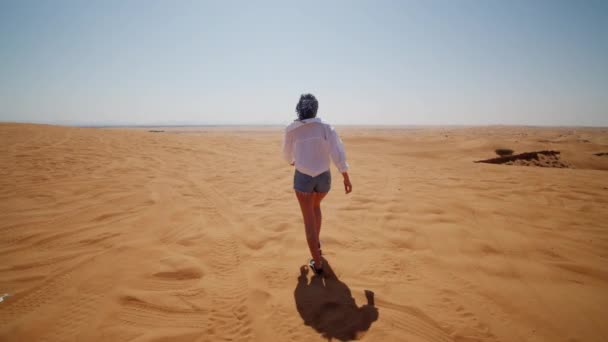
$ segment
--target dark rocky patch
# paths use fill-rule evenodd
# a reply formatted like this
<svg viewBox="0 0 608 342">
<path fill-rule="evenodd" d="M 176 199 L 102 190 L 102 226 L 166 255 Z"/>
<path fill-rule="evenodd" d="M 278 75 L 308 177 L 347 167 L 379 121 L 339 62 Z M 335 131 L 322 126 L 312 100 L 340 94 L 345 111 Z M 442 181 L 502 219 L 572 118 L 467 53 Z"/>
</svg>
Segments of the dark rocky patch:
<svg viewBox="0 0 608 342">
<path fill-rule="evenodd" d="M 484 160 L 474 161 L 478 163 L 505 164 L 508 165 L 531 166 L 542 167 L 565 168 L 571 167 L 569 165 L 561 160 L 559 151 L 546 150 L 544 151 L 540 151 L 526 152 L 514 155 L 508 155 Z"/>
</svg>

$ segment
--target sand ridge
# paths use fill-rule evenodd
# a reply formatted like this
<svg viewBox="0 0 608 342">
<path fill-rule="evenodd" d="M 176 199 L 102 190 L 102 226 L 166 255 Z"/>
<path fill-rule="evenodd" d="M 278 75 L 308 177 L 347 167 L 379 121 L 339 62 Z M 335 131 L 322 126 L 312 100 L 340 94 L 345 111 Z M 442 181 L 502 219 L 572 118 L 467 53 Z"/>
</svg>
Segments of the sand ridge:
<svg viewBox="0 0 608 342">
<path fill-rule="evenodd" d="M 344 196 L 337 171 L 333 169 L 333 189 L 324 202 L 323 251 L 336 276 L 324 282 L 300 271 L 308 256 L 298 205 L 291 189 L 293 170 L 280 159 L 281 129 L 163 128 L 154 133 L 143 129 L 103 129 L 14 124 L 0 124 L 0 293 L 11 293 L 0 305 L 0 341 L 323 341 L 328 336 L 338 340 L 397 341 L 604 341 L 608 331 L 602 319 L 608 314 L 608 177 L 608 159 L 594 154 L 608 150 L 608 129 L 596 128 L 472 127 L 412 127 L 399 129 L 338 127 L 347 148 L 354 193 Z M 537 168 L 473 163 L 493 156 L 499 146 L 519 151 L 559 150 L 561 159 L 573 168 Z M 373 306 L 369 306 L 368 290 L 374 293 Z M 348 327 L 344 318 L 359 322 Z"/>
</svg>

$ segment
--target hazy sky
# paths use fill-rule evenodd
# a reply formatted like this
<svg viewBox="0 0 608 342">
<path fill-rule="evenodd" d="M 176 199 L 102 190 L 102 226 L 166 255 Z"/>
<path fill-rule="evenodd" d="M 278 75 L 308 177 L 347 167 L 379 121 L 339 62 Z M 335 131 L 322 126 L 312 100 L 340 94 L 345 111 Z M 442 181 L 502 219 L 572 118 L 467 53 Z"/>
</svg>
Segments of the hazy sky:
<svg viewBox="0 0 608 342">
<path fill-rule="evenodd" d="M 105 1 L 0 1 L 0 121 L 87 124 L 285 124 L 295 117 L 294 109 L 300 93 L 313 92 L 320 101 L 319 116 L 334 124 L 481 124 L 608 125 L 608 1 L 511 0 L 381 1 Z"/>
</svg>

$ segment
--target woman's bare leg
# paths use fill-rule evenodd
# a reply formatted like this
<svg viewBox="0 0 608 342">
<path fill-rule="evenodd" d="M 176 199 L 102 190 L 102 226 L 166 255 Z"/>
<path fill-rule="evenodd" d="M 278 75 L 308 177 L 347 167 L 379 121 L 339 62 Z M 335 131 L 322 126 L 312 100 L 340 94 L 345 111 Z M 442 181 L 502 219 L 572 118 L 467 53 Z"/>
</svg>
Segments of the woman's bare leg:
<svg viewBox="0 0 608 342">
<path fill-rule="evenodd" d="M 300 205 L 304 221 L 306 236 L 307 241 L 311 255 L 316 265 L 322 265 L 322 262 L 319 250 L 319 244 L 316 219 L 315 217 L 314 202 L 314 194 L 295 191 Z"/>
<path fill-rule="evenodd" d="M 320 206 L 320 204 L 323 199 L 327 194 L 326 192 L 324 193 L 314 193 L 314 201 L 313 205 L 315 216 L 316 229 L 317 235 L 317 239 L 320 240 L 320 233 L 322 221 L 322 214 Z"/>
</svg>

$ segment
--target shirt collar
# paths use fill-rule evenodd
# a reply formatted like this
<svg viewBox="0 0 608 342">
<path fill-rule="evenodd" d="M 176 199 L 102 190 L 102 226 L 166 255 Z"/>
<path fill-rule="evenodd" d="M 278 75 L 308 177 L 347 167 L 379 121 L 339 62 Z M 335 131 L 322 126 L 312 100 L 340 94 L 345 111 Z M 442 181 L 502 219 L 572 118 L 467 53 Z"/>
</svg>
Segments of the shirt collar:
<svg viewBox="0 0 608 342">
<path fill-rule="evenodd" d="M 320 119 L 322 118 L 315 117 L 315 118 L 306 119 L 302 120 L 296 120 L 289 125 L 287 126 L 286 131 L 288 132 L 307 124 L 312 123 L 320 123 L 324 122 Z"/>
</svg>

